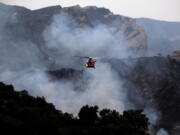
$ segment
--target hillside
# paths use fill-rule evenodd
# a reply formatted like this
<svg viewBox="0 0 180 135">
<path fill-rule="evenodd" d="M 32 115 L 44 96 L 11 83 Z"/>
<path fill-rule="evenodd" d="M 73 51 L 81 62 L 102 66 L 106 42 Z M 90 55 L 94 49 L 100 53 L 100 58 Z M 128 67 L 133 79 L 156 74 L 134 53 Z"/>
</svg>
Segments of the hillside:
<svg viewBox="0 0 180 135">
<path fill-rule="evenodd" d="M 157 54 L 167 55 L 171 53 L 176 50 L 180 49 L 180 22 L 169 22 L 156 20 L 145 18 L 139 18 L 137 19 L 136 20 L 137 24 L 141 25 L 145 30 L 146 33 L 148 37 L 148 46 L 150 55 L 159 55 Z"/>
<path fill-rule="evenodd" d="M 179 106 L 180 100 L 180 92 L 179 94 L 180 86 L 180 63 L 177 61 L 173 59 L 164 57 L 152 57 L 150 58 L 143 58 L 135 59 L 124 61 L 119 61 L 119 62 L 115 60 L 112 62 L 112 68 L 114 68 L 118 72 L 119 76 L 125 80 L 125 87 L 129 90 L 131 94 L 129 96 L 135 96 L 141 95 L 141 97 L 145 99 L 143 104 L 140 100 L 139 105 L 139 107 L 146 106 L 150 104 L 159 110 L 161 114 L 161 119 L 159 124 L 163 127 L 169 130 L 173 130 L 178 122 L 179 124 L 180 118 L 178 114 L 180 113 Z M 137 102 L 136 98 L 132 97 L 133 102 Z M 113 63 L 116 63 L 116 65 L 114 64 Z"/>
<path fill-rule="evenodd" d="M 123 82 L 123 89 L 125 89 L 128 94 L 127 98 L 130 105 L 140 109 L 144 108 L 145 110 L 149 106 L 156 108 L 158 115 L 159 119 L 155 126 L 159 127 L 164 128 L 172 133 L 177 126 L 180 121 L 179 113 L 180 113 L 179 105 L 180 101 L 180 92 L 179 94 L 180 86 L 180 63 L 173 58 L 169 57 L 143 57 L 135 59 L 134 58 L 122 59 L 112 59 L 108 60 L 106 59 L 102 61 L 106 62 L 111 64 L 112 69 L 116 71 L 117 75 L 120 77 Z M 56 79 L 69 79 L 69 74 L 64 74 L 62 78 L 61 74 L 73 70 L 71 69 L 66 69 L 66 72 L 62 70 L 51 71 L 49 75 L 56 76 Z M 74 70 L 71 75 L 72 79 L 77 76 L 83 76 L 83 72 L 78 71 Z M 78 81 L 82 83 L 81 80 L 76 79 L 76 83 Z M 149 113 L 154 113 L 153 111 Z M 180 133 L 178 131 L 176 134 Z"/>
<path fill-rule="evenodd" d="M 14 134 L 25 135 L 23 134 L 30 135 L 34 134 L 39 135 L 45 135 L 43 134 L 52 135 L 75 135 L 73 134 L 82 135 L 88 135 L 92 134 L 97 135 L 105 134 L 110 135 L 115 135 L 121 133 L 125 135 L 143 135 L 147 133 L 148 120 L 141 110 L 132 110 L 126 111 L 125 110 L 123 114 L 119 114 L 117 111 L 108 109 L 98 110 L 98 106 L 86 106 L 82 107 L 78 115 L 75 119 L 72 114 L 67 113 L 63 113 L 60 111 L 55 109 L 53 105 L 46 102 L 44 98 L 39 97 L 35 97 L 29 96 L 28 92 L 24 90 L 20 92 L 15 92 L 12 85 L 6 85 L 0 82 L 0 119 L 1 133 L 5 133 L 7 135 Z"/>
<path fill-rule="evenodd" d="M 53 21 L 53 18 L 58 15 L 64 15 L 72 18 L 78 24 L 71 30 L 80 28 L 84 29 L 89 28 L 93 28 L 100 25 L 108 26 L 108 29 L 114 33 L 116 33 L 120 40 L 123 36 L 126 41 L 128 41 L 128 45 L 123 44 L 123 46 L 129 48 L 137 55 L 145 55 L 147 51 L 147 42 L 146 35 L 142 27 L 136 24 L 134 20 L 125 16 L 115 15 L 109 10 L 104 8 L 91 7 L 84 7 L 76 6 L 63 8 L 60 6 L 49 7 L 37 10 L 32 11 L 28 9 L 21 7 L 15 6 L 11 6 L 0 4 L 0 9 L 1 11 L 0 16 L 6 22 L 1 23 L 3 31 L 2 35 L 4 39 L 0 39 L 5 43 L 9 40 L 15 42 L 22 41 L 30 41 L 36 44 L 42 53 L 44 55 L 49 55 L 44 45 L 47 41 L 43 35 L 44 32 L 49 26 Z"/>
</svg>

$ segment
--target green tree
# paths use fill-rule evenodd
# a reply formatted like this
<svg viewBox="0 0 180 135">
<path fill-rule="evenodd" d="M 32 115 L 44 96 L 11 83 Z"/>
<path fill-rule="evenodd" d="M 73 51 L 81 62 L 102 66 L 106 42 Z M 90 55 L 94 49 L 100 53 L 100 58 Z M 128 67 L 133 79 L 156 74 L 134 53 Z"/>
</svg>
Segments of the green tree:
<svg viewBox="0 0 180 135">
<path fill-rule="evenodd" d="M 99 112 L 100 118 L 100 123 L 104 124 L 102 125 L 107 124 L 119 124 L 121 122 L 122 116 L 119 114 L 120 113 L 114 110 L 106 109 L 104 109 Z"/>
<path fill-rule="evenodd" d="M 98 110 L 98 106 L 94 106 L 90 107 L 87 105 L 85 106 L 83 106 L 80 110 L 79 114 L 78 114 L 80 122 L 81 123 L 87 125 L 91 125 L 95 124 L 95 121 L 98 120 L 98 114 L 97 116 Z"/>
</svg>

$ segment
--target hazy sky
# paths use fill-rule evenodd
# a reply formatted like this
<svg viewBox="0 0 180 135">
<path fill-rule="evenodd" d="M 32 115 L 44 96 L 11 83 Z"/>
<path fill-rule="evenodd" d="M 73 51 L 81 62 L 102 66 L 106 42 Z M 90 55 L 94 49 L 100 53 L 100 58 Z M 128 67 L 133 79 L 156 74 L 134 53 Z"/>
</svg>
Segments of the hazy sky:
<svg viewBox="0 0 180 135">
<path fill-rule="evenodd" d="M 105 7 L 109 9 L 114 13 L 132 17 L 145 17 L 157 19 L 161 20 L 174 21 L 179 21 L 180 23 L 180 0 L 0 0 L 0 2 L 6 3 L 8 4 L 19 5 L 24 6 L 31 9 L 35 9 L 48 6 L 55 5 L 60 5 L 64 7 L 75 5 L 79 4 L 80 6 L 95 5 L 99 7 Z"/>
</svg>

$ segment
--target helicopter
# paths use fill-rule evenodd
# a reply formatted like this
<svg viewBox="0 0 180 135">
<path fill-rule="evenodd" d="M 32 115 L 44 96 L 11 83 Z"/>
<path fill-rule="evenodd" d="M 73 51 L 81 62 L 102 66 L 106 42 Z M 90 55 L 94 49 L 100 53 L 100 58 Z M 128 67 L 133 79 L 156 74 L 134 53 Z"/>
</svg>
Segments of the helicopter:
<svg viewBox="0 0 180 135">
<path fill-rule="evenodd" d="M 82 58 L 88 59 L 85 65 L 86 68 L 95 68 L 95 66 L 96 60 L 90 57 L 84 56 L 86 57 L 79 57 Z"/>
</svg>

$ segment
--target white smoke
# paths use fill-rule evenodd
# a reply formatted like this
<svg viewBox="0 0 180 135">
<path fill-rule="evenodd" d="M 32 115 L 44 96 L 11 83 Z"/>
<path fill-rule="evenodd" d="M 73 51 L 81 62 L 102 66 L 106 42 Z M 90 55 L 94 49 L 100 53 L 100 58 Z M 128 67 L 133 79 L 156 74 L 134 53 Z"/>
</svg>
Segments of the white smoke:
<svg viewBox="0 0 180 135">
<path fill-rule="evenodd" d="M 54 20 L 50 26 L 45 30 L 44 35 L 45 39 L 47 43 L 46 45 L 49 49 L 53 51 L 53 53 L 49 54 L 50 56 L 54 58 L 59 65 L 64 66 L 72 65 L 73 61 L 73 56 L 81 55 L 82 56 L 88 56 L 106 58 L 112 58 L 114 57 L 119 58 L 126 57 L 128 56 L 127 52 L 127 48 L 128 44 L 124 39 L 123 35 L 119 32 L 115 32 L 115 27 L 113 30 L 113 27 L 109 25 L 99 24 L 92 28 L 88 27 L 86 27 L 80 28 L 74 19 L 66 15 L 55 15 Z M 65 58 L 66 62 L 62 60 Z M 59 61 L 60 57 L 62 59 Z"/>
<path fill-rule="evenodd" d="M 122 112 L 123 110 L 127 109 L 126 106 L 126 91 L 121 87 L 122 85 L 118 78 L 107 64 L 99 63 L 96 69 L 87 70 L 85 74 L 87 75 L 84 75 L 91 78 L 88 81 L 87 88 L 83 91 L 78 91 L 74 90 L 73 82 L 64 80 L 62 81 L 51 81 L 45 73 L 41 71 L 34 71 L 26 73 L 21 76 L 15 80 L 10 81 L 15 87 L 17 89 L 28 89 L 31 95 L 36 96 L 43 96 L 45 97 L 47 101 L 52 102 L 56 107 L 57 108 L 64 110 L 62 111 L 70 112 L 76 114 L 82 106 L 87 104 L 90 105 L 97 105 L 101 108 L 106 108 L 117 109 Z M 18 75 L 15 73 L 9 72 L 8 74 L 6 71 L 5 76 L 9 76 Z M 86 79 L 88 78 L 83 78 Z"/>
<path fill-rule="evenodd" d="M 165 130 L 161 128 L 161 129 L 158 130 L 157 135 L 168 135 L 168 134 Z"/>
<path fill-rule="evenodd" d="M 123 36 L 118 33 L 114 33 L 108 26 L 101 24 L 98 25 L 93 28 L 88 27 L 82 28 L 78 28 L 78 24 L 76 23 L 74 19 L 66 15 L 56 15 L 51 25 L 45 30 L 44 35 L 45 39 L 47 43 L 46 46 L 49 50 L 47 52 L 51 58 L 55 60 L 59 67 L 76 67 L 77 64 L 74 61 L 74 56 L 93 56 L 102 58 L 123 57 L 127 57 L 127 43 L 123 40 Z M 97 105 L 101 108 L 110 108 L 117 109 L 122 112 L 126 107 L 126 96 L 127 92 L 122 89 L 122 83 L 118 77 L 117 77 L 115 72 L 111 69 L 109 65 L 98 61 L 97 65 L 95 70 L 91 69 L 85 70 L 85 77 L 82 79 L 88 80 L 88 85 L 86 89 L 82 92 L 78 92 L 73 89 L 73 85 L 68 83 L 64 83 L 60 85 L 56 83 L 55 86 L 57 86 L 58 94 L 54 95 L 59 99 L 54 102 L 57 107 L 69 112 L 77 112 L 82 106 L 86 104 L 93 105 Z M 90 77 L 92 78 L 90 80 L 86 79 Z M 47 100 L 49 97 L 47 94 Z M 56 96 L 59 95 L 59 97 Z"/>
<path fill-rule="evenodd" d="M 156 112 L 158 111 L 154 108 L 150 107 L 146 107 L 144 110 L 145 113 L 149 119 L 149 122 L 152 124 L 149 126 L 155 126 L 158 122 L 160 120 L 160 116 L 159 112 Z M 148 127 L 151 128 L 153 127 Z"/>
<path fill-rule="evenodd" d="M 101 108 L 108 108 L 117 109 L 122 112 L 126 107 L 126 93 L 122 87 L 122 83 L 117 76 L 115 72 L 111 69 L 109 65 L 98 61 L 96 69 L 87 69 L 84 74 L 84 79 L 89 82 L 84 91 L 75 91 L 72 81 L 51 81 L 45 70 L 47 70 L 45 65 L 43 59 L 41 59 L 41 53 L 38 49 L 37 46 L 29 41 L 20 41 L 12 40 L 14 41 L 5 42 L 5 39 L 2 39 L 3 44 L 0 45 L 0 51 L 1 55 L 0 62 L 2 63 L 0 66 L 0 72 L 1 74 L 0 79 L 5 82 L 13 84 L 17 90 L 27 89 L 31 95 L 36 96 L 44 96 L 48 102 L 52 102 L 58 109 L 69 112 L 73 113 L 77 113 L 82 106 L 87 104 L 92 105 L 97 105 Z M 81 56 L 94 56 L 103 58 L 110 57 L 125 57 L 126 47 L 126 43 L 123 39 L 119 33 L 113 34 L 113 31 L 108 28 L 110 27 L 100 24 L 93 28 L 85 27 L 87 28 L 78 28 L 77 24 L 70 16 L 59 15 L 54 17 L 52 24 L 45 30 L 44 34 L 44 38 L 46 41 L 46 52 L 50 58 L 54 60 L 58 66 L 58 68 L 66 67 L 70 67 L 77 68 L 73 65 L 76 65 L 74 56 L 80 55 Z M 4 34 L 1 32 L 2 36 Z M 84 65 L 79 65 L 82 67 Z"/>
</svg>

